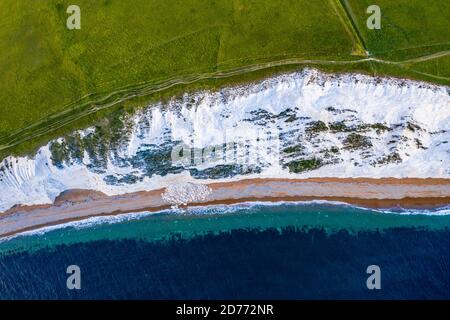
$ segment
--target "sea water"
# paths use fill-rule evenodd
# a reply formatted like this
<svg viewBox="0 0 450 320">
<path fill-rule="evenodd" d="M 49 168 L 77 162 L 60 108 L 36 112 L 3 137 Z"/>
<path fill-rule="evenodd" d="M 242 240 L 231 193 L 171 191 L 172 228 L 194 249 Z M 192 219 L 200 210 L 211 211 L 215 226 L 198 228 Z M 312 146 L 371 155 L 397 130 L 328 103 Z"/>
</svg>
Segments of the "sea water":
<svg viewBox="0 0 450 320">
<path fill-rule="evenodd" d="M 251 203 L 229 206 L 220 206 L 96 218 L 27 233 L 0 241 L 0 299 L 245 299 L 391 299 L 450 298 L 450 212 L 448 207 L 430 210 L 372 210 L 338 203 L 320 202 L 281 203 Z M 66 270 L 69 265 L 78 265 L 81 273 L 81 290 L 69 290 L 66 285 L 67 275 Z M 366 284 L 368 276 L 367 266 L 379 265 L 381 289 L 369 290 Z"/>
</svg>

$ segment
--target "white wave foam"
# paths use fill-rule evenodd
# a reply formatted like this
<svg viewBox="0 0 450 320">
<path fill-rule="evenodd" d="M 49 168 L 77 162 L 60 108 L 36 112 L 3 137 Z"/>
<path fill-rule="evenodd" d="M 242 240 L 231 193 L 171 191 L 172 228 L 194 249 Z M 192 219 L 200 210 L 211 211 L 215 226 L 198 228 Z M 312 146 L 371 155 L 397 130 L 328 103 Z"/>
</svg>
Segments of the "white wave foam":
<svg viewBox="0 0 450 320">
<path fill-rule="evenodd" d="M 90 228 L 94 227 L 98 225 L 110 224 L 114 224 L 128 221 L 137 220 L 151 215 L 171 212 L 175 212 L 172 210 L 166 210 L 168 209 L 154 212 L 146 211 L 142 212 L 130 213 L 114 215 L 107 215 L 101 216 L 91 217 L 81 220 L 73 221 L 65 223 L 54 225 L 44 227 L 32 230 L 22 232 L 6 237 L 0 239 L 0 243 L 4 241 L 8 241 L 15 238 L 19 237 L 28 236 L 43 235 L 51 231 L 68 228 L 83 229 Z"/>
<path fill-rule="evenodd" d="M 360 206 L 341 201 L 319 200 L 308 200 L 306 201 L 254 201 L 225 205 L 194 206 L 181 210 L 185 214 L 198 214 L 219 213 L 221 214 L 226 213 L 233 213 L 242 210 L 264 207 L 272 207 L 287 206 L 291 207 L 316 205 L 339 206 L 347 207 L 361 210 L 386 214 L 407 215 L 443 216 L 450 215 L 450 205 L 429 209 L 413 209 L 400 207 L 389 209 L 379 209 Z"/>
</svg>

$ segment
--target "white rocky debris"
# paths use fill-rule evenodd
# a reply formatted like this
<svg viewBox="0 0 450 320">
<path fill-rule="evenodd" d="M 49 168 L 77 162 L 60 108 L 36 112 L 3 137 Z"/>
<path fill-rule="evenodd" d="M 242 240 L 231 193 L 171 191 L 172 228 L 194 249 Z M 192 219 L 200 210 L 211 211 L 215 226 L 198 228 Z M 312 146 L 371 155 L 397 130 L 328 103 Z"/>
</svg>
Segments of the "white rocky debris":
<svg viewBox="0 0 450 320">
<path fill-rule="evenodd" d="M 171 185 L 166 188 L 164 193 L 162 194 L 162 198 L 168 203 L 175 206 L 186 205 L 190 203 L 202 202 L 206 200 L 208 196 L 212 191 L 208 186 L 203 184 L 187 183 L 182 183 L 180 184 Z"/>
</svg>

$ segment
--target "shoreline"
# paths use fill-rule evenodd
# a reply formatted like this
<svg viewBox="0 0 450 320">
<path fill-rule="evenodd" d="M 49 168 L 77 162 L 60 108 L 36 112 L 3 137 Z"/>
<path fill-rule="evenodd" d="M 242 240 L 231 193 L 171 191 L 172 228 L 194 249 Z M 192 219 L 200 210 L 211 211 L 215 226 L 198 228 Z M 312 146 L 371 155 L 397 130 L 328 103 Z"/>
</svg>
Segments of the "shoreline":
<svg viewBox="0 0 450 320">
<path fill-rule="evenodd" d="M 376 179 L 366 178 L 320 178 L 298 179 L 276 179 L 260 178 L 226 182 L 217 182 L 206 184 L 210 192 L 204 199 L 195 199 L 180 208 L 222 205 L 230 205 L 251 202 L 292 202 L 322 200 L 346 203 L 352 205 L 376 209 L 401 207 L 407 209 L 426 209 L 442 207 L 450 204 L 450 179 L 430 179 L 408 178 L 403 179 L 387 178 Z M 108 196 L 100 192 L 91 190 L 68 190 L 59 195 L 52 204 L 47 204 L 28 206 L 16 206 L 0 214 L 0 238 L 9 237 L 20 233 L 71 222 L 79 221 L 94 217 L 111 216 L 133 213 L 148 212 L 156 212 L 172 208 L 172 204 L 162 197 L 166 189 L 149 190 L 113 196 Z"/>
</svg>

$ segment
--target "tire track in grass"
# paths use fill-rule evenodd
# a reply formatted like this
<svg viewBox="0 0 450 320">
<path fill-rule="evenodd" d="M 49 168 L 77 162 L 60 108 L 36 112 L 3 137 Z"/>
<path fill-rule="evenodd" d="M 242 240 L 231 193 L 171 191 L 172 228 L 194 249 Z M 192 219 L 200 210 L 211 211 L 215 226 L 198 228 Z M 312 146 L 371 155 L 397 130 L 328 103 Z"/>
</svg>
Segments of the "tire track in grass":
<svg viewBox="0 0 450 320">
<path fill-rule="evenodd" d="M 370 56 L 370 54 L 367 46 L 357 25 L 357 21 L 352 10 L 350 5 L 347 0 L 336 0 L 337 3 L 342 9 L 345 13 L 347 18 L 347 20 L 350 24 L 354 33 L 355 33 L 358 40 L 359 40 L 360 44 L 365 51 L 366 55 L 366 56 Z"/>
<path fill-rule="evenodd" d="M 343 26 L 347 32 L 353 39 L 353 41 L 355 48 L 353 49 L 357 55 L 363 56 L 367 56 L 367 51 L 357 32 L 355 31 L 354 27 L 348 19 L 348 15 L 345 9 L 339 0 L 330 0 L 330 4 L 333 8 L 337 15 Z"/>
</svg>

